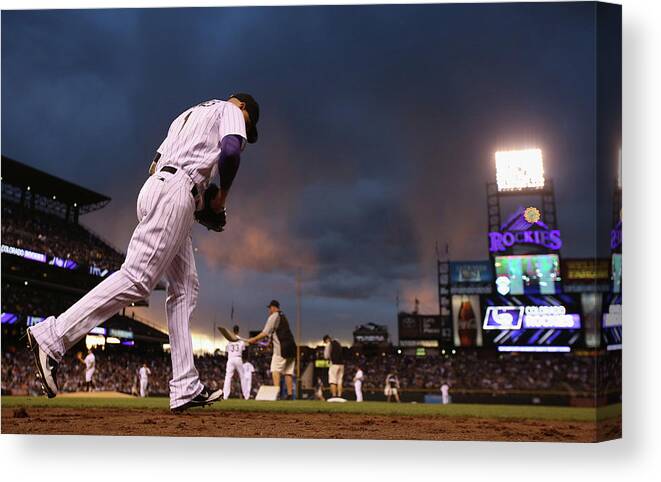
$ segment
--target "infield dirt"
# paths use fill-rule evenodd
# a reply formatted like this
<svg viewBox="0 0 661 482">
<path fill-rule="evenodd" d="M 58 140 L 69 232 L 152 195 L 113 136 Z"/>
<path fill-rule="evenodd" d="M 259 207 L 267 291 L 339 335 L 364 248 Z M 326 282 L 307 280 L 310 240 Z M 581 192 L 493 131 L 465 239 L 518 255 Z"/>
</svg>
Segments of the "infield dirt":
<svg viewBox="0 0 661 482">
<path fill-rule="evenodd" d="M 2 409 L 2 432 L 17 434 L 125 435 L 146 436 L 177 436 L 342 439 L 441 440 L 545 441 L 572 442 L 592 442 L 617 438 L 621 433 L 621 416 L 600 421 L 596 426 L 593 422 L 462 417 L 390 416 L 354 414 L 308 413 L 299 414 L 291 413 L 247 412 L 198 409 L 178 415 L 171 414 L 168 410 L 140 409 L 34 407 L 24 408 L 7 408 Z"/>
</svg>

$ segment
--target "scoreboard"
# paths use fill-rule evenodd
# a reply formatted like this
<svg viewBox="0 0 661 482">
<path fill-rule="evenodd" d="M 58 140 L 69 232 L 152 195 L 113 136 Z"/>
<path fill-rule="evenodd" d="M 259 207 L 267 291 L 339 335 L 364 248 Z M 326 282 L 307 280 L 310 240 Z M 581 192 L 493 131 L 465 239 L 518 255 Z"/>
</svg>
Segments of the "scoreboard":
<svg viewBox="0 0 661 482">
<path fill-rule="evenodd" d="M 450 316 L 434 315 L 429 315 L 414 313 L 400 313 L 398 316 L 398 331 L 400 340 L 436 340 L 443 344 L 450 344 L 452 341 L 452 320 Z"/>
</svg>

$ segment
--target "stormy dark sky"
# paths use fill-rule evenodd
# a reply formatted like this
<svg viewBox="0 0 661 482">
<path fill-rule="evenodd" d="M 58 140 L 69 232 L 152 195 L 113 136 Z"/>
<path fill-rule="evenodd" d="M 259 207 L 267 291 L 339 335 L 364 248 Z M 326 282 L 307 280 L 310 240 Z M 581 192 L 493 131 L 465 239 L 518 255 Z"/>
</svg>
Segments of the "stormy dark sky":
<svg viewBox="0 0 661 482">
<path fill-rule="evenodd" d="M 124 251 L 136 222 L 135 201 L 153 154 L 174 117 L 191 105 L 237 91 L 251 92 L 261 104 L 260 142 L 246 150 L 230 199 L 228 231 L 215 236 L 196 226 L 194 236 L 201 283 L 200 301 L 193 325 L 196 334 L 211 334 L 213 321 L 228 323 L 231 302 L 244 329 L 256 329 L 263 325 L 266 301 L 278 297 L 293 320 L 295 309 L 294 273 L 301 272 L 303 280 L 303 339 L 315 340 L 328 332 L 348 341 L 356 324 L 371 322 L 387 324 L 396 339 L 395 300 L 398 291 L 404 310 L 419 296 L 424 311 L 437 312 L 434 243 L 448 243 L 452 259 L 487 259 L 485 182 L 495 179 L 494 150 L 535 146 L 543 149 L 547 176 L 554 179 L 565 256 L 591 256 L 595 249 L 595 6 L 586 4 L 513 4 L 121 10 L 2 12 L 2 154 L 113 197 L 107 209 L 83 217 L 82 222 Z M 163 294 L 155 294 L 147 316 L 164 324 Z"/>
</svg>

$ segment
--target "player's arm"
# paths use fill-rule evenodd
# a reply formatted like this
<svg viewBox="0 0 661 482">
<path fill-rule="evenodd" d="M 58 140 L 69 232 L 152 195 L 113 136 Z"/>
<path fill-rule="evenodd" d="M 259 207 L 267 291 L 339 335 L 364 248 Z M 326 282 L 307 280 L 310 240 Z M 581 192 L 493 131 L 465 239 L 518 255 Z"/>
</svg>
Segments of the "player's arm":
<svg viewBox="0 0 661 482">
<path fill-rule="evenodd" d="M 224 208 L 229 191 L 238 171 L 240 163 L 240 157 L 243 144 L 243 137 L 234 134 L 223 137 L 221 144 L 221 153 L 218 162 L 218 168 L 220 180 L 220 189 L 217 195 L 212 201 L 212 209 L 218 213 Z"/>
<path fill-rule="evenodd" d="M 270 336 L 269 334 L 264 331 L 262 331 L 257 335 L 246 340 L 246 343 L 251 344 L 253 344 L 266 337 Z"/>
</svg>

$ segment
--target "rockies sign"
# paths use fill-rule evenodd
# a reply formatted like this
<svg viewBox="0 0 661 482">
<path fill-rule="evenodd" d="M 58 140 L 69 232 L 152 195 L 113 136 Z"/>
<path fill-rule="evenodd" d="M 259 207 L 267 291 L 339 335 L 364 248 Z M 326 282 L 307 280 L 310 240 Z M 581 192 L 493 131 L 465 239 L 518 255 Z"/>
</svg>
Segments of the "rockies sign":
<svg viewBox="0 0 661 482">
<path fill-rule="evenodd" d="M 489 249 L 491 253 L 505 252 L 514 246 L 518 244 L 539 245 L 551 250 L 559 250 L 562 246 L 560 230 L 556 229 L 551 229 L 544 223 L 540 220 L 533 222 L 529 222 L 526 218 L 525 214 L 526 210 L 520 207 L 501 227 L 501 231 L 493 231 L 488 233 L 489 239 Z"/>
</svg>

